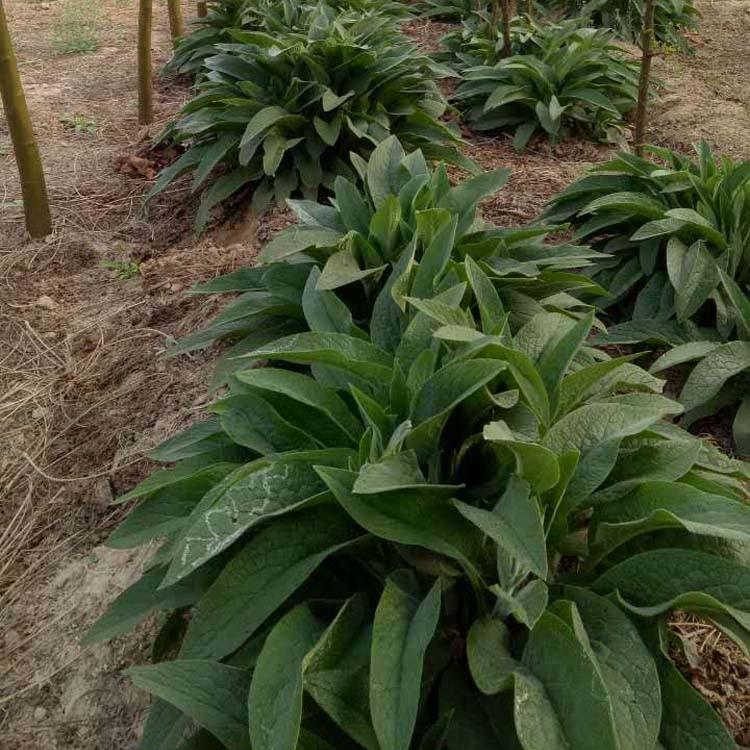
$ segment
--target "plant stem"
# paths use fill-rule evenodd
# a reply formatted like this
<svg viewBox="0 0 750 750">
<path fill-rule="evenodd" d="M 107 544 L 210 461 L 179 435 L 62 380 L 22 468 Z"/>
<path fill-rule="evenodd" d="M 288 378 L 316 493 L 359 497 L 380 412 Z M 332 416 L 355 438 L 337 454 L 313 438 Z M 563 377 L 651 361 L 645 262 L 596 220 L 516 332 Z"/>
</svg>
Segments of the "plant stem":
<svg viewBox="0 0 750 750">
<path fill-rule="evenodd" d="M 650 84 L 650 74 L 653 55 L 655 4 L 655 0 L 646 0 L 644 11 L 641 41 L 642 58 L 640 75 L 638 101 L 636 111 L 634 141 L 636 154 L 640 156 L 643 154 L 647 116 L 647 107 Z"/>
<path fill-rule="evenodd" d="M 152 79 L 151 48 L 153 4 L 151 0 L 140 0 L 139 13 L 138 42 L 138 101 L 139 123 L 145 125 L 150 124 L 153 120 L 153 102 Z"/>
<path fill-rule="evenodd" d="M 172 40 L 175 41 L 184 35 L 185 31 L 183 13 L 181 4 L 181 0 L 167 0 L 170 27 Z"/>
<path fill-rule="evenodd" d="M 26 228 L 31 236 L 37 238 L 47 236 L 52 231 L 50 211 L 44 173 L 24 94 L 2 0 L 0 0 L 0 94 L 13 146 L 21 183 L 24 206 Z"/>
</svg>

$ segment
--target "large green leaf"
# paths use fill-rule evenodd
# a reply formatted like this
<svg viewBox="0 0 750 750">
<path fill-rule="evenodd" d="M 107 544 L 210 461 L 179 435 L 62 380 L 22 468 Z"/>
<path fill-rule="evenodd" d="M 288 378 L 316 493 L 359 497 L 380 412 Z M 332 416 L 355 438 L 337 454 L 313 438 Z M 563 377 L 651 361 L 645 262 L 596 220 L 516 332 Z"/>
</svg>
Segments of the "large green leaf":
<svg viewBox="0 0 750 750">
<path fill-rule="evenodd" d="M 663 718 L 659 739 L 664 750 L 736 750 L 737 746 L 716 712 L 692 687 L 686 679 L 668 659 L 661 657 L 659 661 L 659 670 L 663 708 Z"/>
<path fill-rule="evenodd" d="M 446 414 L 453 408 L 488 383 L 505 369 L 505 364 L 495 360 L 474 359 L 474 360 L 451 363 L 440 369 L 425 382 L 422 388 L 416 395 L 411 411 L 411 418 L 414 425 L 418 426 L 428 421 Z"/>
<path fill-rule="evenodd" d="M 637 535 L 667 528 L 682 528 L 692 534 L 746 542 L 750 542 L 750 507 L 745 502 L 703 492 L 686 484 L 652 481 L 641 484 L 621 499 L 597 506 L 591 521 L 590 538 L 594 560 L 604 557 L 615 548 Z"/>
<path fill-rule="evenodd" d="M 287 613 L 274 627 L 268 635 L 254 670 L 248 699 L 249 713 L 250 741 L 254 750 L 296 750 L 301 726 L 303 695 L 303 671 L 305 659 L 323 631 L 323 626 L 311 613 L 307 605 L 303 603 Z"/>
<path fill-rule="evenodd" d="M 88 643 L 106 640 L 127 632 L 151 613 L 164 609 L 175 609 L 195 604 L 208 589 L 219 572 L 215 566 L 206 566 L 173 586 L 164 589 L 160 587 L 166 572 L 163 566 L 151 568 L 135 583 L 118 596 L 110 605 L 105 613 L 97 620 L 84 637 L 84 642 Z"/>
<path fill-rule="evenodd" d="M 182 534 L 164 583 L 168 585 L 178 581 L 232 544 L 256 524 L 314 503 L 325 487 L 311 466 L 308 457 L 304 454 L 296 459 L 293 455 L 276 461 L 254 462 L 232 476 L 232 481 L 224 485 L 220 494 L 215 494 L 210 505 L 200 510 Z M 324 454 L 319 456 L 319 460 L 324 461 Z"/>
<path fill-rule="evenodd" d="M 213 487 L 227 476 L 237 466 L 234 464 L 217 464 L 206 468 L 189 478 L 159 490 L 136 506 L 107 540 L 107 546 L 118 549 L 135 547 L 159 536 L 166 536 L 180 529 L 202 497 Z"/>
<path fill-rule="evenodd" d="M 380 382 L 390 382 L 392 374 L 392 356 L 366 341 L 343 334 L 331 333 L 308 332 L 285 337 L 256 350 L 249 356 L 254 359 L 263 359 L 280 360 L 304 364 L 324 364 Z"/>
<path fill-rule="evenodd" d="M 338 508 L 323 506 L 306 510 L 278 519 L 249 541 L 227 565 L 196 608 L 183 642 L 181 653 L 182 658 L 221 658 L 241 646 L 264 622 L 313 572 L 327 557 L 361 536 L 361 531 Z"/>
<path fill-rule="evenodd" d="M 730 378 L 750 369 L 750 342 L 734 341 L 723 345 L 715 349 L 692 370 L 684 386 L 679 399 L 687 411 L 695 408 L 709 401 L 717 395 Z"/>
<path fill-rule="evenodd" d="M 733 561 L 707 553 L 685 549 L 658 549 L 637 554 L 622 561 L 603 573 L 593 584 L 594 591 L 604 594 L 615 592 L 638 612 L 646 616 L 653 616 L 676 608 L 731 615 L 745 629 L 750 630 L 750 569 Z"/>
<path fill-rule="evenodd" d="M 311 377 L 291 371 L 268 367 L 240 371 L 236 376 L 239 381 L 254 388 L 284 395 L 306 406 L 316 409 L 338 426 L 345 437 L 357 442 L 362 435 L 362 425 L 343 400 L 333 391 L 324 387 Z"/>
<path fill-rule="evenodd" d="M 522 480 L 512 476 L 505 492 L 492 513 L 454 499 L 454 503 L 462 515 L 473 523 L 499 545 L 504 551 L 512 556 L 525 570 L 545 579 L 547 573 L 547 554 L 541 512 L 536 496 L 531 494 L 529 484 Z"/>
<path fill-rule="evenodd" d="M 408 750 L 417 718 L 424 656 L 438 623 L 441 605 L 441 581 L 437 580 L 425 598 L 420 601 L 415 581 L 400 578 L 387 581 L 376 611 L 373 629 L 370 680 L 370 704 L 373 723 L 381 750 Z"/>
<path fill-rule="evenodd" d="M 502 446 L 515 456 L 515 469 L 518 476 L 532 484 L 537 491 L 543 492 L 557 485 L 560 478 L 560 470 L 557 457 L 553 452 L 536 442 L 525 440 L 522 436 L 514 434 L 504 421 L 500 420 L 485 425 L 483 432 L 484 439 L 495 445 Z"/>
<path fill-rule="evenodd" d="M 302 427 L 292 424 L 265 398 L 260 394 L 248 392 L 240 395 L 232 395 L 213 404 L 211 409 L 219 415 L 223 429 L 236 443 L 260 454 L 271 454 L 279 452 L 319 448 L 315 436 Z"/>
<path fill-rule="evenodd" d="M 367 750 L 380 750 L 371 721 L 369 703 L 369 671 L 371 644 L 371 618 L 366 596 L 360 593 L 346 602 L 313 649 L 306 658 L 304 680 L 305 689 L 338 726 Z"/>
<path fill-rule="evenodd" d="M 680 404 L 660 396 L 643 394 L 634 394 L 629 396 L 616 397 L 606 402 L 600 402 L 584 405 L 566 415 L 552 426 L 542 440 L 542 444 L 558 454 L 574 449 L 585 452 L 610 441 L 638 433 L 665 417 L 678 414 L 682 411 Z"/>
<path fill-rule="evenodd" d="M 473 679 L 478 688 L 485 694 L 492 695 L 506 689 L 512 682 L 512 676 L 519 663 L 510 655 L 510 633 L 503 621 L 495 618 L 486 617 L 473 621 L 466 638 L 466 651 L 469 668 Z"/>
<path fill-rule="evenodd" d="M 562 597 L 573 602 L 580 617 L 592 651 L 596 658 L 612 710 L 620 750 L 639 750 L 644 747 L 653 747 L 659 733 L 662 711 L 658 672 L 652 655 L 641 639 L 637 629 L 620 608 L 608 600 L 585 589 L 567 586 L 562 589 Z"/>
<path fill-rule="evenodd" d="M 249 739 L 247 724 L 247 698 L 250 687 L 250 672 L 212 661 L 196 660 L 181 660 L 145 666 L 132 667 L 125 671 L 136 686 L 148 691 L 175 706 L 213 734 L 230 750 L 247 750 Z"/>
<path fill-rule="evenodd" d="M 541 750 L 571 748 L 578 750 L 619 750 L 613 711 L 608 698 L 607 688 L 597 660 L 587 645 L 581 642 L 571 626 L 551 612 L 546 612 L 531 631 L 523 656 L 523 664 L 542 686 L 543 694 L 538 687 L 531 693 L 537 695 L 536 700 L 528 700 L 528 686 L 516 686 L 516 724 L 524 750 Z M 536 727 L 541 724 L 554 728 L 555 736 L 550 737 L 548 745 Z M 527 712 L 524 723 L 519 727 L 518 715 Z M 521 733 L 524 726 L 529 730 Z"/>
<path fill-rule="evenodd" d="M 342 470 L 325 467 L 317 467 L 318 472 L 341 505 L 358 524 L 376 536 L 402 544 L 420 546 L 455 559 L 471 570 L 481 542 L 481 536 L 476 528 L 462 517 L 449 501 L 433 497 L 428 485 L 425 491 L 400 491 L 368 495 L 354 495 L 353 490 L 356 474 Z"/>
<path fill-rule="evenodd" d="M 367 186 L 376 209 L 391 195 L 398 195 L 401 184 L 399 177 L 402 163 L 405 153 L 399 141 L 395 136 L 391 136 L 380 143 L 373 152 L 367 164 L 367 171 L 366 176 Z"/>
</svg>

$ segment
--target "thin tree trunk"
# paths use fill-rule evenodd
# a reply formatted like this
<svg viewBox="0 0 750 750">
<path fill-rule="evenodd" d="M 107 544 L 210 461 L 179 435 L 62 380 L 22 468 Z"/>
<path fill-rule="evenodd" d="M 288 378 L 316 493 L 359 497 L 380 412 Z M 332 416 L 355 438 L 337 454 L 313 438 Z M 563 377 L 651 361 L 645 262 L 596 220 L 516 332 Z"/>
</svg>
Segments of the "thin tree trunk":
<svg viewBox="0 0 750 750">
<path fill-rule="evenodd" d="M 654 34 L 655 0 L 646 0 L 644 11 L 641 41 L 642 58 L 639 85 L 638 101 L 636 111 L 634 141 L 636 154 L 642 156 L 645 145 L 645 135 L 647 120 L 647 108 L 650 85 L 650 76 L 653 53 Z"/>
<path fill-rule="evenodd" d="M 150 124 L 153 120 L 153 96 L 151 50 L 153 4 L 151 0 L 140 0 L 139 13 L 138 48 L 138 101 L 139 123 L 145 125 Z"/>
<path fill-rule="evenodd" d="M 512 53 L 512 48 L 510 28 L 511 24 L 511 13 L 509 5 L 509 0 L 499 0 L 500 4 L 500 9 L 502 14 L 503 36 L 503 44 L 502 57 L 509 57 Z M 498 1 L 496 0 L 496 6 Z"/>
<path fill-rule="evenodd" d="M 174 41 L 183 36 L 185 32 L 184 20 L 181 0 L 167 0 L 169 19 L 170 24 L 171 36 Z"/>
<path fill-rule="evenodd" d="M 206 0 L 198 0 L 197 5 L 197 15 L 202 18 L 206 17 L 208 13 L 207 5 Z"/>
<path fill-rule="evenodd" d="M 0 93 L 7 122 L 13 145 L 22 188 L 26 226 L 30 236 L 37 238 L 47 236 L 52 231 L 50 211 L 44 173 L 27 106 L 25 99 L 2 0 L 0 0 Z"/>
<path fill-rule="evenodd" d="M 527 0 L 527 14 L 530 20 L 534 18 L 533 0 Z"/>
</svg>

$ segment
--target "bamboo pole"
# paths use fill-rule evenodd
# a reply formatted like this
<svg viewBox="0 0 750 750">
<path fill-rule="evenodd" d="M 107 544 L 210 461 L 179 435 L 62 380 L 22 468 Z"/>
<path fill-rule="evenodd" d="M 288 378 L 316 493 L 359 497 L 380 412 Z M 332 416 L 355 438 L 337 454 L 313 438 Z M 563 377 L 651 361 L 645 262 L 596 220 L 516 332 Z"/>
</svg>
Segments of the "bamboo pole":
<svg viewBox="0 0 750 750">
<path fill-rule="evenodd" d="M 636 109 L 634 141 L 636 155 L 642 156 L 645 145 L 645 135 L 647 120 L 647 108 L 650 83 L 650 74 L 653 55 L 655 7 L 655 0 L 646 0 L 641 37 L 641 44 L 642 56 L 637 107 Z"/>
<path fill-rule="evenodd" d="M 509 6 L 509 0 L 499 0 L 500 4 L 500 9 L 502 14 L 503 34 L 503 44 L 502 57 L 508 57 L 512 54 L 511 31 L 511 10 Z"/>
<path fill-rule="evenodd" d="M 183 12 L 181 2 L 181 0 L 167 0 L 170 27 L 172 40 L 175 41 L 185 34 L 185 29 Z"/>
<path fill-rule="evenodd" d="M 0 0 L 0 94 L 13 146 L 21 183 L 24 206 L 26 227 L 30 235 L 36 238 L 45 237 L 52 232 L 51 218 L 47 192 L 43 169 L 24 94 L 2 0 Z"/>
<path fill-rule="evenodd" d="M 206 0 L 198 0 L 197 5 L 197 15 L 202 18 L 206 17 L 208 13 L 207 5 Z"/>
<path fill-rule="evenodd" d="M 140 0 L 139 11 L 138 46 L 138 108 L 139 124 L 148 125 L 153 121 L 153 97 L 151 49 L 153 5 L 152 0 Z"/>
</svg>

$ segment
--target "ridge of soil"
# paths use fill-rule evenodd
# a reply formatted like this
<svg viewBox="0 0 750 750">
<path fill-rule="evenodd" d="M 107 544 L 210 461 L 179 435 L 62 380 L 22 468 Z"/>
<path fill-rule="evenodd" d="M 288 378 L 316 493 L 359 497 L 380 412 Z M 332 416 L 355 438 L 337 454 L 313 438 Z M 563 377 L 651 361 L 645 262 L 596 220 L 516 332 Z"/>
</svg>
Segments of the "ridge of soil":
<svg viewBox="0 0 750 750">
<path fill-rule="evenodd" d="M 185 80 L 156 78 L 156 123 L 147 134 L 138 126 L 135 111 L 134 44 L 138 4 L 99 0 L 98 49 L 90 54 L 60 56 L 51 47 L 66 1 L 5 0 L 32 116 L 45 163 L 56 224 L 54 234 L 43 243 L 26 240 L 19 205 L 20 192 L 5 122 L 0 114 L 0 737 L 7 750 L 129 750 L 136 747 L 141 716 L 149 700 L 119 674 L 124 667 L 148 659 L 146 645 L 155 625 L 151 622 L 111 643 L 82 648 L 78 640 L 111 600 L 137 577 L 148 551 L 112 551 L 101 544 L 125 510 L 110 501 L 149 474 L 153 467 L 145 452 L 201 416 L 216 354 L 211 350 L 177 358 L 164 356 L 170 342 L 206 324 L 223 304 L 221 299 L 186 295 L 192 285 L 251 262 L 263 241 L 290 217 L 277 211 L 257 222 L 247 217 L 195 239 L 190 227 L 196 203 L 179 181 L 143 212 L 142 198 L 154 173 L 171 154 L 150 154 L 143 146 L 191 95 Z M 654 142 L 683 149 L 702 135 L 734 158 L 750 158 L 750 71 L 742 50 L 750 31 L 750 0 L 699 0 L 704 16 L 694 55 L 669 54 L 655 66 L 667 92 L 655 109 L 650 131 Z M 486 219 L 502 225 L 520 225 L 537 215 L 547 200 L 594 162 L 610 157 L 611 148 L 587 143 L 535 144 L 524 154 L 516 154 L 505 137 L 487 138 L 470 134 L 466 152 L 485 168 L 510 167 L 514 174 L 504 190 L 481 207 Z M 695 642 L 696 657 L 683 671 L 717 708 L 740 742 L 750 745 L 750 691 L 747 686 L 748 663 L 734 645 L 704 624 L 685 618 L 677 622 L 682 636 Z M 164 6 L 155 3 L 154 61 L 158 69 L 171 51 Z M 411 35 L 425 46 L 435 46 L 448 25 L 419 21 L 408 24 Z M 95 133 L 73 133 L 61 120 L 77 113 L 95 122 Z M 194 5 L 184 2 L 187 17 Z"/>
</svg>

